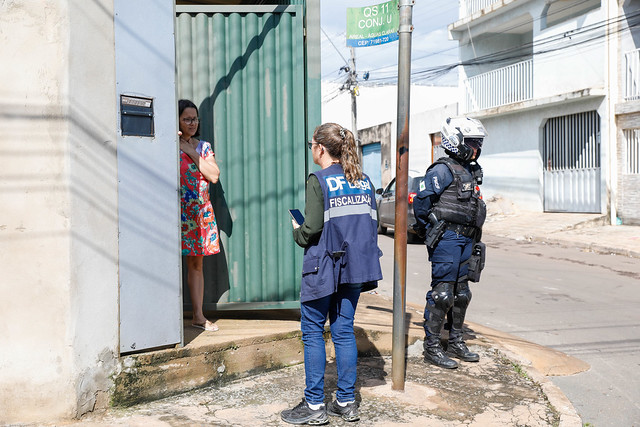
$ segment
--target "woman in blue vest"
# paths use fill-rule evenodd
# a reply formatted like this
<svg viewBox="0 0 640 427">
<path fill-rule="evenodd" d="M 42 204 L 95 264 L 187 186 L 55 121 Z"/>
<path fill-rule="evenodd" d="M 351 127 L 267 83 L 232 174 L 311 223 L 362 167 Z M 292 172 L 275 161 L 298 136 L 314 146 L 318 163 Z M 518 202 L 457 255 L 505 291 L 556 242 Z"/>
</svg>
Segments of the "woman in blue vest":
<svg viewBox="0 0 640 427">
<path fill-rule="evenodd" d="M 327 414 L 341 417 L 347 421 L 357 421 L 359 417 L 355 394 L 357 351 L 354 330 L 354 316 L 360 293 L 376 288 L 382 274 L 379 259 L 381 255 L 377 242 L 377 218 L 374 188 L 369 178 L 362 173 L 353 134 L 336 123 L 326 123 L 315 129 L 312 141 L 308 143 L 314 162 L 323 169 L 308 176 L 306 187 L 305 221 L 300 225 L 293 221 L 293 237 L 297 244 L 305 248 L 304 252 L 300 298 L 301 306 L 301 326 L 304 354 L 306 382 L 305 397 L 297 406 L 281 413 L 282 419 L 288 423 L 318 425 L 329 423 Z M 323 334 L 327 318 L 329 318 L 332 339 L 335 348 L 338 380 L 335 400 L 324 406 L 324 378 L 326 358 Z"/>
</svg>

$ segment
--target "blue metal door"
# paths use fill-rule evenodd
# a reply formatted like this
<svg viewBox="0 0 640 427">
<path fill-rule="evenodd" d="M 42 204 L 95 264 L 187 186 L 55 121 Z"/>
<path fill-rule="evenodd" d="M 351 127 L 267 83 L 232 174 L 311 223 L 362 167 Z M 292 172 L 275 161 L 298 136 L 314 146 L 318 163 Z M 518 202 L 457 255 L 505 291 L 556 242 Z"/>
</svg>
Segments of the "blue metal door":
<svg viewBox="0 0 640 427">
<path fill-rule="evenodd" d="M 376 143 L 373 143 L 362 146 L 363 170 L 365 174 L 367 174 L 376 188 L 381 188 L 382 185 L 381 180 L 381 146 L 380 141 Z"/>
</svg>

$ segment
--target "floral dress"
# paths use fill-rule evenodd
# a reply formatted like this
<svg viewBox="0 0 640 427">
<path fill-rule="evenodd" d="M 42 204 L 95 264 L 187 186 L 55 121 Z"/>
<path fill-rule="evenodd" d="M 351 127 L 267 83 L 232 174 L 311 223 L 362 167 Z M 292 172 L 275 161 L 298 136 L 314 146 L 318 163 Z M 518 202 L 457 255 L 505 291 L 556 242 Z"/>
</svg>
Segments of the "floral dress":
<svg viewBox="0 0 640 427">
<path fill-rule="evenodd" d="M 189 156 L 183 152 L 180 152 L 181 192 L 182 251 L 182 255 L 199 256 L 216 254 L 220 252 L 219 235 L 215 217 L 209 194 L 209 183 Z M 210 142 L 200 141 L 196 150 L 202 158 L 206 159 L 214 155 Z"/>
</svg>

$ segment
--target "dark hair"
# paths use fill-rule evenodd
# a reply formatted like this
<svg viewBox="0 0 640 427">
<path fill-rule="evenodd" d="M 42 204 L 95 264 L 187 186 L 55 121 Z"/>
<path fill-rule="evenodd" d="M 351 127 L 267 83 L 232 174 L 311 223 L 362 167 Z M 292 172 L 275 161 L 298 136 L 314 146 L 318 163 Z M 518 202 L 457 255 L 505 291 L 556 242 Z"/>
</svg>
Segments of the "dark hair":
<svg viewBox="0 0 640 427">
<path fill-rule="evenodd" d="M 317 127 L 314 132 L 313 139 L 318 143 L 323 145 L 331 157 L 338 159 L 343 168 L 346 178 L 352 184 L 364 177 L 361 169 L 354 136 L 352 132 L 335 123 L 326 123 Z"/>
<path fill-rule="evenodd" d="M 178 117 L 180 117 L 186 108 L 194 108 L 196 111 L 196 115 L 199 116 L 199 112 L 197 107 L 192 101 L 185 99 L 180 99 L 178 102 Z M 198 121 L 198 125 L 195 135 L 194 133 L 194 137 L 196 137 L 200 135 L 200 124 Z"/>
</svg>

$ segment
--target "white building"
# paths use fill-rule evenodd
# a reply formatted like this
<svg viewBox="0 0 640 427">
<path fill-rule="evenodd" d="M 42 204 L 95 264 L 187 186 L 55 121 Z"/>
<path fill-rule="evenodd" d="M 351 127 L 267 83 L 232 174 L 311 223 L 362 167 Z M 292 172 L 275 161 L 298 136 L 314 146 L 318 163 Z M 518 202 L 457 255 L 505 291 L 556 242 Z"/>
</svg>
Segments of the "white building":
<svg viewBox="0 0 640 427">
<path fill-rule="evenodd" d="M 386 186 L 395 175 L 397 132 L 397 85 L 381 85 L 379 86 L 361 86 L 357 98 L 357 118 L 358 136 L 363 146 L 363 159 L 365 170 L 371 177 L 376 187 Z M 438 134 L 444 120 L 448 117 L 458 115 L 457 102 L 459 89 L 455 87 L 412 85 L 410 97 L 410 123 L 409 169 L 424 172 L 433 159 L 432 148 L 432 136 Z M 347 91 L 340 92 L 339 85 L 323 83 L 322 121 L 337 123 L 352 131 L 351 110 L 351 94 Z M 379 164 L 381 172 L 380 181 L 376 182 L 375 169 Z"/>
<path fill-rule="evenodd" d="M 578 0 L 553 1 L 543 0 L 461 0 L 459 20 L 449 26 L 450 36 L 458 41 L 461 63 L 460 82 L 464 95 L 459 114 L 481 119 L 489 134 L 481 157 L 485 173 L 484 193 L 488 196 L 498 193 L 529 209 L 542 211 L 589 212 L 609 213 L 614 224 L 618 217 L 625 223 L 640 222 L 639 169 L 640 99 L 639 56 L 640 36 L 639 21 L 640 1 Z"/>
</svg>

